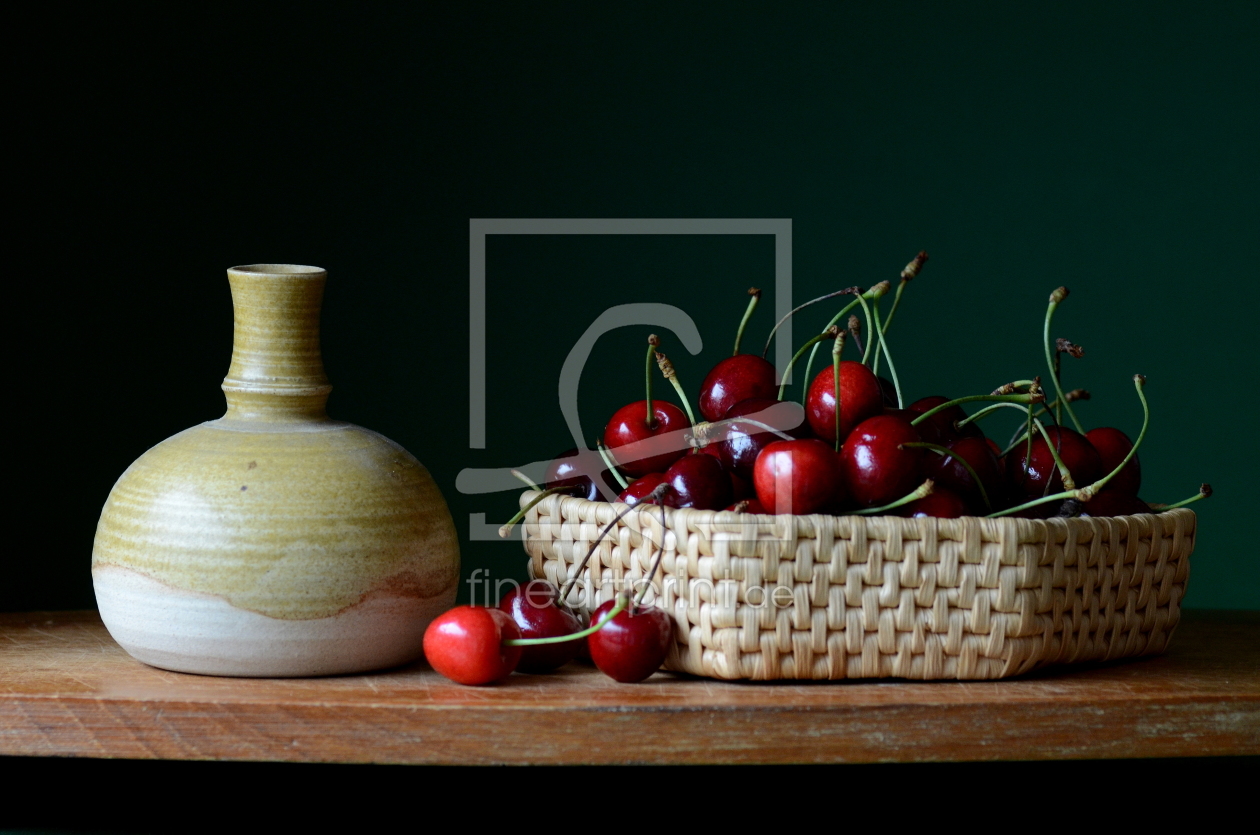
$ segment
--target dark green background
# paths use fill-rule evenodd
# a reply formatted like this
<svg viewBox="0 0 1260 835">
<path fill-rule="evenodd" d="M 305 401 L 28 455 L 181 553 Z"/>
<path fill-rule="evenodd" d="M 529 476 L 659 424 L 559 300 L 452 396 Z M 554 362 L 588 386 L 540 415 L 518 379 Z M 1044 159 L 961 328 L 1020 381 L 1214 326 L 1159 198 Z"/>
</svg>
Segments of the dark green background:
<svg viewBox="0 0 1260 835">
<path fill-rule="evenodd" d="M 1009 379 L 1041 373 L 1040 330 L 1047 293 L 1062 283 L 1073 289 L 1054 330 L 1088 347 L 1066 380 L 1094 391 L 1082 420 L 1137 430 L 1141 418 L 1129 376 L 1144 372 L 1155 418 L 1143 457 L 1147 501 L 1176 501 L 1210 480 L 1219 495 L 1203 505 L 1187 606 L 1260 609 L 1255 510 L 1257 376 L 1253 332 L 1260 167 L 1256 3 L 956 4 L 867 3 L 773 5 L 513 5 L 322 14 L 300 3 L 247 13 L 47 12 L 19 23 L 10 66 L 11 217 L 8 289 L 11 531 L 20 535 L 0 584 L 2 609 L 90 607 L 89 559 L 96 517 L 115 478 L 145 449 L 177 431 L 220 414 L 232 327 L 225 267 L 256 262 L 310 263 L 329 269 L 323 339 L 335 416 L 374 428 L 406 446 L 432 469 L 463 531 L 473 510 L 501 521 L 515 506 L 514 494 L 464 498 L 453 487 L 461 468 L 510 466 L 548 457 L 567 445 L 555 397 L 557 371 L 573 340 L 611 303 L 663 300 L 689 311 L 707 341 L 699 358 L 672 351 L 689 390 L 728 348 L 747 285 L 774 286 L 771 238 L 492 238 L 488 246 L 489 448 L 468 451 L 468 222 L 470 218 L 621 217 L 792 218 L 796 299 L 889 278 L 921 247 L 932 257 L 893 328 L 894 355 L 911 394 L 984 392 Z M 628 329 L 605 337 L 583 378 L 583 422 L 592 437 L 617 405 L 640 397 L 642 331 Z M 463 565 L 521 577 L 525 559 L 518 543 L 465 543 Z M 772 321 L 772 293 L 750 337 L 759 344 Z"/>
</svg>

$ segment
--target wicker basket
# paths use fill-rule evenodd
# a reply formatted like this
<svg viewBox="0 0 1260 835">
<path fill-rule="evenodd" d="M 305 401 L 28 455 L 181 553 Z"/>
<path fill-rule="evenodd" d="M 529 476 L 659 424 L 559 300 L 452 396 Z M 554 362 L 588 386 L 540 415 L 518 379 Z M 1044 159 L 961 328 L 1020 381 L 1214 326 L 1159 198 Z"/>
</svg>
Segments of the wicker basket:
<svg viewBox="0 0 1260 835">
<path fill-rule="evenodd" d="M 665 664 L 666 669 L 722 679 L 830 679 L 898 677 L 912 679 L 998 679 L 1052 664 L 1107 660 L 1163 652 L 1177 623 L 1194 542 L 1196 515 L 1188 509 L 1126 517 L 1035 520 L 1009 518 L 911 519 L 896 517 L 760 515 L 665 509 L 664 557 L 647 599 L 670 611 L 676 619 L 676 643 Z M 552 495 L 529 512 L 522 527 L 531 575 L 562 584 L 602 530 L 626 506 Z M 569 601 L 585 613 L 647 573 L 662 546 L 662 512 L 658 506 L 630 511 L 596 549 Z M 522 506 L 537 494 L 530 490 L 521 497 Z"/>
</svg>

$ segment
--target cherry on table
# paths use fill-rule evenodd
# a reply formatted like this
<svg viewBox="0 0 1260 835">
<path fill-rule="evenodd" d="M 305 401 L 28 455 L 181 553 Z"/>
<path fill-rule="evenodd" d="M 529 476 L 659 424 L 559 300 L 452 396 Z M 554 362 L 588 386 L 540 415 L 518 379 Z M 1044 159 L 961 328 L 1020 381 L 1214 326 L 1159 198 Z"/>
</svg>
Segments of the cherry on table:
<svg viewBox="0 0 1260 835">
<path fill-rule="evenodd" d="M 522 647 L 504 645 L 502 641 L 520 638 L 520 631 L 510 615 L 498 609 L 464 605 L 449 610 L 432 621 L 426 630 L 423 640 L 424 655 L 433 669 L 445 677 L 460 684 L 473 685 L 493 684 L 506 678 L 515 668 L 521 656 Z"/>
<path fill-rule="evenodd" d="M 498 608 L 509 615 L 517 626 L 521 638 L 546 638 L 572 634 L 581 630 L 582 626 L 577 616 L 560 601 L 558 588 L 546 580 L 536 579 L 514 588 L 501 598 Z M 520 647 L 521 653 L 517 667 L 521 672 L 534 673 L 549 672 L 571 661 L 580 650 L 581 640 L 558 643 Z"/>
<path fill-rule="evenodd" d="M 595 632 L 588 636 L 587 643 L 593 663 L 604 673 L 619 682 L 632 683 L 644 680 L 657 671 L 666 658 L 673 643 L 673 619 L 663 610 L 652 607 L 640 608 L 632 614 L 628 606 Z M 614 607 L 615 601 L 610 599 L 596 609 L 591 618 L 592 624 L 598 623 L 604 615 Z"/>
</svg>

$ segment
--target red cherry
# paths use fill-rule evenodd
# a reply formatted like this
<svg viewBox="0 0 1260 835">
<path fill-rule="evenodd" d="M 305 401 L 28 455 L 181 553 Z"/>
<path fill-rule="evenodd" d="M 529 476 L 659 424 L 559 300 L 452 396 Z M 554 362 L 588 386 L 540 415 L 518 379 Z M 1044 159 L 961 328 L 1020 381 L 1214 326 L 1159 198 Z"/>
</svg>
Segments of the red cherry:
<svg viewBox="0 0 1260 835">
<path fill-rule="evenodd" d="M 525 585 L 511 589 L 500 601 L 498 608 L 509 615 L 517 626 L 522 638 L 546 638 L 572 634 L 582 629 L 581 621 L 559 600 L 559 591 L 552 583 L 536 578 Z M 517 669 L 530 673 L 548 672 L 562 666 L 574 658 L 579 650 L 580 640 L 523 647 Z"/>
<path fill-rule="evenodd" d="M 617 487 L 598 452 L 591 450 L 579 450 L 575 448 L 566 451 L 551 462 L 546 473 L 544 486 L 548 488 L 563 487 L 575 487 L 574 494 L 591 501 L 605 501 L 605 495 L 597 485 L 603 483 L 611 494 Z"/>
<path fill-rule="evenodd" d="M 907 419 L 897 415 L 877 415 L 864 421 L 853 430 L 846 440 L 839 456 L 845 484 L 851 497 L 865 507 L 875 507 L 887 504 L 908 494 L 921 482 L 920 467 L 924 449 L 902 445 L 920 441 L 920 436 Z"/>
<path fill-rule="evenodd" d="M 1106 475 L 1116 468 L 1133 447 L 1132 442 L 1127 435 L 1118 429 L 1110 427 L 1099 427 L 1086 432 L 1086 438 L 1099 453 L 1101 464 L 1101 475 Z M 1141 485 L 1141 472 L 1139 458 L 1136 454 L 1105 486 L 1105 491 L 1113 491 L 1136 497 Z"/>
<path fill-rule="evenodd" d="M 792 401 L 781 401 L 771 398 L 753 398 L 736 403 L 723 416 L 723 421 L 732 421 L 723 425 L 718 436 L 706 449 L 717 447 L 720 458 L 727 469 L 746 479 L 752 478 L 756 460 L 762 449 L 780 437 L 748 422 L 733 419 L 743 417 L 774 427 L 790 435 L 800 438 L 808 437 L 809 430 L 802 407 Z"/>
<path fill-rule="evenodd" d="M 639 609 L 632 616 L 628 607 L 588 637 L 587 641 L 592 661 L 603 673 L 620 682 L 629 683 L 641 681 L 649 677 L 658 670 L 665 659 L 673 642 L 673 619 L 661 609 L 649 607 Z M 609 600 L 596 609 L 592 616 L 592 624 L 596 623 L 614 607 L 614 600 Z"/>
<path fill-rule="evenodd" d="M 649 504 L 657 504 L 656 500 L 648 498 L 650 494 L 666 479 L 663 473 L 650 473 L 633 482 L 619 495 L 618 500 L 627 504 L 633 505 L 643 501 Z"/>
<path fill-rule="evenodd" d="M 936 487 L 933 493 L 897 509 L 904 516 L 914 518 L 957 518 L 970 515 L 967 504 L 959 495 L 947 489 Z"/>
<path fill-rule="evenodd" d="M 636 479 L 651 472 L 662 472 L 688 451 L 680 441 L 660 437 L 670 433 L 690 428 L 690 422 L 680 408 L 665 401 L 653 400 L 654 426 L 648 427 L 646 419 L 646 400 L 624 406 L 615 413 L 605 429 L 604 442 L 623 472 Z M 632 461 L 621 448 L 637 442 L 646 442 L 646 449 Z"/>
<path fill-rule="evenodd" d="M 709 372 L 701 385 L 699 403 L 700 412 L 706 420 L 713 421 L 721 419 L 731 407 L 741 401 L 752 398 L 772 398 L 777 392 L 775 368 L 771 363 L 760 356 L 748 354 L 740 354 L 723 359 Z"/>
<path fill-rule="evenodd" d="M 937 491 L 944 487 L 960 495 L 976 515 L 983 515 L 989 512 L 972 475 L 960 461 L 965 461 L 978 476 L 993 510 L 1003 507 L 1005 484 L 1001 464 L 985 438 L 963 436 L 945 445 L 955 454 L 947 456 L 930 453 L 925 456 L 923 475 L 934 480 Z"/>
<path fill-rule="evenodd" d="M 816 438 L 787 441 L 777 441 L 766 446 L 757 460 L 754 471 L 754 484 L 758 499 L 769 514 L 809 514 L 821 511 L 832 506 L 841 487 L 841 477 L 838 459 L 833 449 L 826 443 Z"/>
<path fill-rule="evenodd" d="M 714 455 L 695 454 L 684 456 L 674 463 L 665 473 L 663 480 L 671 486 L 663 501 L 667 506 L 677 508 L 692 508 L 704 510 L 719 510 L 733 502 L 733 491 L 731 479 Z"/>
<path fill-rule="evenodd" d="M 1006 480 L 1012 491 L 1028 500 L 1063 491 L 1064 486 L 1053 456 L 1043 436 L 1037 432 L 1031 445 L 1031 456 L 1027 455 L 1029 446 L 1026 441 L 1016 444 L 1006 457 Z M 1055 444 L 1060 457 L 1070 472 L 1077 487 L 1085 487 L 1102 475 L 1102 464 L 1098 453 L 1086 438 L 1073 430 L 1060 426 L 1046 427 L 1047 435 Z"/>
<path fill-rule="evenodd" d="M 840 364 L 841 401 L 840 433 L 842 438 L 846 438 L 855 426 L 870 417 L 879 414 L 883 408 L 883 397 L 878 379 L 865 365 L 854 361 L 845 361 Z M 805 409 L 810 427 L 820 439 L 834 443 L 836 439 L 835 412 L 835 376 L 833 367 L 823 369 L 811 382 L 805 405 Z"/>
<path fill-rule="evenodd" d="M 467 685 L 491 684 L 506 679 L 516 666 L 521 656 L 522 647 L 504 645 L 503 640 L 520 638 L 520 631 L 510 615 L 500 610 L 466 605 L 449 610 L 431 622 L 423 637 L 423 647 L 426 658 L 433 669 L 450 680 Z"/>
</svg>

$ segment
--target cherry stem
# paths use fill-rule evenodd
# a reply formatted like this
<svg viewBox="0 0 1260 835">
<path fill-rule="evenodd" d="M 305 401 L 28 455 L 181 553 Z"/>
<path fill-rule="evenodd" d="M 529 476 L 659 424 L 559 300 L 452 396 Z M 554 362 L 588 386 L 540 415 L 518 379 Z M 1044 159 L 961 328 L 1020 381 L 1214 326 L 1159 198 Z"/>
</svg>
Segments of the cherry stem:
<svg viewBox="0 0 1260 835">
<path fill-rule="evenodd" d="M 646 394 L 646 425 L 649 430 L 656 428 L 652 398 L 652 388 L 653 374 L 652 369 L 659 338 L 653 334 L 648 336 L 648 348 L 646 358 L 645 380 Z"/>
<path fill-rule="evenodd" d="M 515 477 L 531 488 L 531 489 L 540 491 L 543 489 L 525 474 L 518 470 L 513 469 L 509 472 Z"/>
<path fill-rule="evenodd" d="M 939 412 L 952 406 L 970 402 L 986 402 L 1024 404 L 1044 402 L 1044 395 L 1039 388 L 1033 387 L 1029 392 L 1013 394 L 998 394 L 972 395 L 945 402 L 923 413 L 912 420 L 911 425 L 917 425 Z"/>
<path fill-rule="evenodd" d="M 902 270 L 897 290 L 889 313 L 885 321 L 882 334 L 886 333 L 891 324 L 898 307 L 905 285 L 916 277 L 928 259 L 927 251 L 920 251 L 916 257 Z"/>
<path fill-rule="evenodd" d="M 758 420 L 745 416 L 740 416 L 712 422 L 700 422 L 694 427 L 693 436 L 696 442 L 696 446 L 702 448 L 710 442 L 713 434 L 722 429 L 737 422 L 753 426 L 774 434 L 785 440 L 794 440 L 793 436 L 778 428 Z"/>
<path fill-rule="evenodd" d="M 934 482 L 930 478 L 912 492 L 895 501 L 880 507 L 865 509 L 851 512 L 841 515 L 877 515 L 926 497 L 934 492 Z"/>
<path fill-rule="evenodd" d="M 819 343 L 827 339 L 833 339 L 840 331 L 835 325 L 831 325 L 827 330 L 806 342 L 793 356 L 784 370 L 778 396 L 779 401 L 783 400 L 791 369 L 806 350 L 814 347 Z M 808 389 L 808 377 L 804 388 Z"/>
<path fill-rule="evenodd" d="M 847 328 L 854 341 L 855 347 L 860 355 L 864 352 L 863 343 L 861 337 L 861 327 L 860 320 L 856 315 L 852 314 L 848 317 Z"/>
<path fill-rule="evenodd" d="M 837 325 L 840 320 L 860 303 L 860 298 L 856 298 L 843 308 L 828 323 L 827 328 Z M 817 349 L 815 348 L 811 353 L 808 361 L 806 367 L 805 377 L 807 382 L 809 381 L 813 363 Z M 847 293 L 859 294 L 868 298 L 873 298 L 874 287 L 869 291 L 862 293 L 859 287 L 848 288 Z M 861 350 L 861 344 L 859 339 L 859 350 Z"/>
<path fill-rule="evenodd" d="M 656 488 L 644 499 L 620 512 L 604 529 L 592 543 L 586 554 L 560 592 L 559 599 L 564 601 L 585 568 L 594 552 L 603 539 L 622 518 L 637 508 L 641 509 L 650 500 L 660 501 L 668 489 L 668 484 L 663 483 Z"/>
<path fill-rule="evenodd" d="M 509 521 L 499 528 L 498 533 L 501 538 L 505 538 L 510 534 L 513 527 L 525 517 L 527 513 L 548 496 L 572 490 L 572 486 L 563 486 L 543 490 L 523 508 L 509 519 Z"/>
<path fill-rule="evenodd" d="M 652 581 L 665 553 L 666 529 L 666 522 L 665 507 L 662 503 L 660 507 L 661 513 L 661 530 L 662 538 L 660 550 L 655 559 L 647 576 L 647 582 L 631 604 L 630 615 L 634 616 L 651 586 Z"/>
<path fill-rule="evenodd" d="M 1058 306 L 1067 296 L 1069 292 L 1066 287 L 1059 287 L 1051 294 L 1044 321 L 1043 334 L 1043 342 L 1047 364 L 1060 403 L 1065 407 L 1068 414 L 1079 433 L 1084 434 L 1084 429 L 1074 413 L 1070 403 L 1065 399 L 1052 354 L 1050 335 L 1051 322 Z"/>
<path fill-rule="evenodd" d="M 1204 483 L 1200 487 L 1199 491 L 1196 495 L 1173 504 L 1159 504 L 1151 506 L 1153 511 L 1161 513 L 1170 510 L 1183 507 L 1206 498 L 1210 498 L 1213 494 L 1213 490 L 1210 484 Z"/>
<path fill-rule="evenodd" d="M 622 489 L 624 490 L 630 485 L 624 476 L 620 473 L 612 459 L 607 448 L 601 441 L 597 441 L 597 449 L 608 470 Z"/>
<path fill-rule="evenodd" d="M 604 614 L 597 623 L 583 630 L 565 635 L 539 638 L 504 639 L 502 646 L 535 646 L 561 643 L 584 638 L 598 631 L 626 608 L 626 602 L 619 596 L 613 608 Z"/>
<path fill-rule="evenodd" d="M 656 362 L 662 374 L 672 385 L 682 402 L 693 430 L 697 423 L 695 416 L 688 398 L 677 378 L 676 371 L 668 357 L 663 352 L 656 352 Z"/>
<path fill-rule="evenodd" d="M 1134 384 L 1144 412 L 1143 425 L 1136 442 L 1122 461 L 1107 475 L 1084 488 L 1068 489 L 1063 492 L 1043 497 L 1005 510 L 990 514 L 989 518 L 997 517 L 1056 500 L 1071 499 L 1087 503 L 1115 476 L 1122 470 L 1135 455 L 1144 438 L 1149 425 L 1149 407 L 1144 394 L 1145 377 L 1141 375 L 1134 375 Z M 1200 487 L 1200 495 L 1182 503 L 1161 509 L 1170 509 L 1204 497 L 1204 487 L 1207 495 L 1211 496 L 1211 489 L 1208 484 Z M 1066 470 L 1062 466 L 1057 453 L 1047 437 L 1046 441 L 1061 470 Z M 1033 419 L 1042 434 L 1046 434 L 1039 421 Z M 1069 486 L 1065 477 L 1065 486 Z"/>
<path fill-rule="evenodd" d="M 876 330 L 879 335 L 879 351 L 876 355 L 873 372 L 877 372 L 880 352 L 888 362 L 889 372 L 892 378 L 897 398 L 898 408 L 904 408 L 904 401 L 896 369 L 883 334 L 884 329 L 880 324 L 878 298 L 873 308 L 874 319 Z M 887 288 L 887 282 L 883 285 Z"/>
<path fill-rule="evenodd" d="M 795 308 L 779 320 L 772 330 L 763 349 L 762 355 L 763 359 L 768 352 L 769 347 L 777 331 L 781 325 L 799 311 L 818 302 L 839 296 L 861 292 L 861 288 L 855 286 L 832 292 L 811 300 Z M 856 301 L 847 307 L 830 322 L 829 326 L 834 324 L 842 315 L 854 306 Z"/>
<path fill-rule="evenodd" d="M 973 479 L 988 510 L 992 511 L 992 505 L 981 480 L 976 472 L 969 463 L 955 452 L 945 447 L 927 442 L 907 442 L 899 445 L 903 447 L 922 448 L 931 450 L 948 458 L 953 458 L 966 469 Z"/>
<path fill-rule="evenodd" d="M 866 343 L 861 360 L 862 364 L 867 365 L 870 359 L 873 350 L 878 341 L 878 328 L 874 324 L 871 308 L 867 303 L 865 294 L 857 296 L 857 301 L 861 306 L 866 317 L 870 334 Z M 874 292 L 875 288 L 872 288 L 868 293 Z"/>
<path fill-rule="evenodd" d="M 1031 415 L 1031 406 L 1030 408 L 1030 420 L 1037 428 L 1050 451 L 1058 469 L 1066 491 L 1075 493 L 1076 486 L 1070 471 L 1062 460 L 1058 450 L 1041 421 Z M 1049 485 L 1047 480 L 1047 490 Z"/>
<path fill-rule="evenodd" d="M 739 324 L 733 350 L 732 356 L 738 356 L 742 339 L 746 326 L 758 304 L 761 296 L 761 290 L 754 287 L 749 289 L 748 293 L 751 297 L 745 312 Z"/>
<path fill-rule="evenodd" d="M 833 376 L 835 405 L 835 451 L 840 452 L 842 439 L 841 434 L 841 356 L 844 344 L 845 335 L 844 331 L 837 331 L 832 351 Z"/>
</svg>

